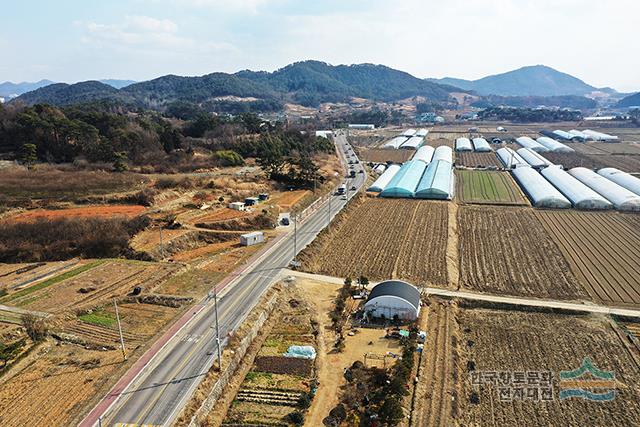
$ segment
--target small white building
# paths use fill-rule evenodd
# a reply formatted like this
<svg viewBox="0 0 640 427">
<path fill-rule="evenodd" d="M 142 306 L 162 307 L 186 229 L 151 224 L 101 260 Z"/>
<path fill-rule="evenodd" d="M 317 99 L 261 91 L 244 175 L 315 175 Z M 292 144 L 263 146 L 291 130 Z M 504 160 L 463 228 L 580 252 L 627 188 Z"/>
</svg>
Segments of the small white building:
<svg viewBox="0 0 640 427">
<path fill-rule="evenodd" d="M 244 234 L 240 236 L 240 242 L 242 246 L 250 246 L 264 242 L 264 233 L 260 231 Z"/>
<path fill-rule="evenodd" d="M 239 211 L 244 211 L 246 210 L 245 203 L 241 202 L 233 202 L 228 205 L 228 206 L 231 210 L 232 209 Z"/>
<path fill-rule="evenodd" d="M 412 321 L 418 318 L 420 310 L 420 293 L 418 289 L 412 285 L 406 282 L 398 280 L 388 280 L 380 283 L 373 288 L 365 304 L 365 312 L 370 316 L 376 318 L 394 319 L 397 315 L 397 319 Z"/>
<path fill-rule="evenodd" d="M 373 130 L 375 129 L 375 125 L 373 124 L 348 124 L 348 128 L 350 129 L 363 130 Z"/>
</svg>

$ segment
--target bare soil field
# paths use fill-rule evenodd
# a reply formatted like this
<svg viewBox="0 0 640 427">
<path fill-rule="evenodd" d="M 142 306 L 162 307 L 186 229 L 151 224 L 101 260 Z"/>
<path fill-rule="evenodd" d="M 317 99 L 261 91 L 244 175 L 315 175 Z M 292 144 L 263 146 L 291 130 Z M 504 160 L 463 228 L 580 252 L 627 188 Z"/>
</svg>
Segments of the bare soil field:
<svg viewBox="0 0 640 427">
<path fill-rule="evenodd" d="M 586 143 L 578 143 L 570 144 L 570 146 L 579 152 L 586 154 L 592 154 L 596 155 L 601 154 L 617 154 L 640 155 L 640 144 L 624 142 L 611 143 L 595 142 L 588 142 Z"/>
<path fill-rule="evenodd" d="M 299 258 L 305 271 L 340 277 L 357 277 L 362 275 L 374 280 L 398 278 L 407 280 L 418 285 L 446 285 L 448 281 L 446 264 L 447 224 L 447 203 L 401 199 L 388 199 L 361 197 L 350 205 L 348 209 L 339 216 L 337 223 L 333 224 L 330 229 L 322 232 L 318 238 L 303 251 Z"/>
<path fill-rule="evenodd" d="M 459 232 L 460 276 L 460 283 L 462 287 L 482 292 L 505 294 L 530 297 L 579 300 L 588 299 L 588 295 L 573 275 L 562 253 L 538 219 L 532 208 L 496 208 L 463 206 L 459 208 L 458 227 Z"/>
<path fill-rule="evenodd" d="M 462 309 L 458 316 L 460 334 L 458 339 L 463 355 L 458 365 L 462 391 L 457 401 L 456 425 L 562 425 L 566 426 L 629 425 L 640 425 L 640 373 L 638 348 L 627 344 L 607 318 L 527 312 L 476 309 Z M 587 356 L 601 370 L 614 372 L 617 391 L 614 400 L 601 402 L 588 401 L 578 398 L 560 399 L 560 372 L 578 369 Z M 507 372 L 503 376 L 497 375 L 510 393 L 512 401 L 500 400 L 499 385 L 487 383 L 492 372 Z M 550 382 L 552 390 L 549 401 L 534 400 L 535 395 L 541 396 L 541 390 Z M 551 381 L 541 381 L 541 373 L 531 377 L 525 371 L 551 372 Z M 516 381 L 515 372 L 523 372 L 527 375 L 525 383 Z M 519 399 L 513 389 L 523 390 L 530 398 Z M 484 384 L 478 384 L 479 375 Z"/>
<path fill-rule="evenodd" d="M 409 150 L 399 149 L 395 150 L 391 149 L 364 149 L 359 151 L 359 156 L 361 160 L 369 162 L 381 163 L 385 163 L 389 161 L 396 163 L 403 163 L 410 159 L 414 155 L 414 150 Z"/>
<path fill-rule="evenodd" d="M 583 283 L 593 299 L 604 303 L 627 304 L 640 304 L 640 216 L 613 212 L 535 211 L 536 215 L 562 251 L 576 277 Z"/>
<path fill-rule="evenodd" d="M 74 267 L 85 264 L 87 262 L 76 259 L 67 261 L 34 263 L 26 264 L 0 264 L 0 289 L 4 289 L 8 291 L 25 287 L 39 282 L 45 279 L 68 270 Z"/>
<path fill-rule="evenodd" d="M 106 206 L 92 206 L 55 210 L 33 210 L 22 213 L 10 218 L 10 220 L 19 221 L 32 221 L 41 218 L 49 219 L 60 218 L 85 218 L 92 217 L 107 218 L 120 216 L 127 217 L 134 217 L 144 213 L 147 208 L 140 205 L 122 205 Z"/>
<path fill-rule="evenodd" d="M 528 202 L 508 172 L 458 169 L 456 173 L 457 194 L 464 203 L 479 204 L 508 205 L 518 205 L 527 206 Z"/>
<path fill-rule="evenodd" d="M 482 168 L 491 167 L 502 168 L 503 166 L 494 152 L 456 152 L 456 164 L 472 168 Z"/>
</svg>

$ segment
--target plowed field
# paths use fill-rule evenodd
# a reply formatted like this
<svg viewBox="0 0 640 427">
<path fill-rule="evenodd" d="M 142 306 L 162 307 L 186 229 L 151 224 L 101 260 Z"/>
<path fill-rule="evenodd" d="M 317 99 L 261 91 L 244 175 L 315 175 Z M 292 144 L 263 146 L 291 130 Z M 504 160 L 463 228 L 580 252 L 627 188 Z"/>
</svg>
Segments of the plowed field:
<svg viewBox="0 0 640 427">
<path fill-rule="evenodd" d="M 133 217 L 141 214 L 147 209 L 143 206 L 137 205 L 117 205 L 115 206 L 92 206 L 55 210 L 35 210 L 22 213 L 10 219 L 17 221 L 31 221 L 42 218 L 44 219 L 65 218 L 93 218 L 98 217 L 105 218 L 122 216 L 127 217 Z"/>
<path fill-rule="evenodd" d="M 396 199 L 362 198 L 347 209 L 329 231 L 324 231 L 300 256 L 305 271 L 341 277 L 364 275 L 370 279 L 379 280 L 394 278 L 404 279 L 416 284 L 432 284 L 443 285 L 447 284 L 446 250 L 448 228 L 447 204 L 438 202 Z"/>
<path fill-rule="evenodd" d="M 589 297 L 572 273 L 560 250 L 540 222 L 532 209 L 524 208 L 497 208 L 464 206 L 460 208 L 458 220 L 460 265 L 460 286 L 483 292 L 542 298 L 571 299 L 585 299 Z"/>
<path fill-rule="evenodd" d="M 474 309 L 464 309 L 458 315 L 461 333 L 460 340 L 464 356 L 459 364 L 462 392 L 457 401 L 460 416 L 456 420 L 455 425 L 478 426 L 490 425 L 551 426 L 623 426 L 640 425 L 640 372 L 637 348 L 628 347 L 605 318 Z M 516 373 L 523 371 L 551 371 L 552 401 L 538 401 L 530 399 L 515 399 L 511 401 L 500 401 L 498 385 L 491 384 L 472 385 L 471 373 L 487 375 L 492 372 Z M 575 398 L 560 400 L 560 372 L 578 369 L 586 357 L 591 359 L 596 368 L 615 374 L 616 390 L 614 401 L 597 402 Z M 517 387 L 526 391 L 538 387 L 535 377 L 527 376 L 526 383 L 518 385 L 513 378 L 502 383 L 512 390 Z"/>
<path fill-rule="evenodd" d="M 575 274 L 580 280 L 594 299 L 606 303 L 640 304 L 640 216 L 615 213 L 536 211 L 536 215 L 560 247 Z"/>
<path fill-rule="evenodd" d="M 480 168 L 492 166 L 499 168 L 503 167 L 498 158 L 494 152 L 456 152 L 456 164 L 468 167 L 474 168 L 478 167 Z"/>
<path fill-rule="evenodd" d="M 400 149 L 396 150 L 390 149 L 364 149 L 360 151 L 359 156 L 362 160 L 370 162 L 383 163 L 389 161 L 397 163 L 402 163 L 410 159 L 416 151 L 412 150 L 408 150 Z"/>
</svg>

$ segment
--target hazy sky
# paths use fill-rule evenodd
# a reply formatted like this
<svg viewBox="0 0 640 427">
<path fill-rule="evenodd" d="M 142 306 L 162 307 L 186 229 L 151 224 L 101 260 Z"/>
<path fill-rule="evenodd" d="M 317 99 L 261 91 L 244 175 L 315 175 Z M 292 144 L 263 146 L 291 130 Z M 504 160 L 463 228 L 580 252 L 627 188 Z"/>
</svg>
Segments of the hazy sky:
<svg viewBox="0 0 640 427">
<path fill-rule="evenodd" d="M 506 71 L 526 65 L 544 64 L 574 75 L 596 86 L 611 86 L 620 91 L 640 90 L 640 57 L 637 27 L 640 16 L 640 0 L 255 0 L 6 0 L 0 8 L 0 81 L 32 81 L 44 78 L 68 82 L 106 78 L 144 80 L 167 74 L 200 75 L 216 71 L 234 72 L 242 69 L 273 70 L 298 60 L 317 59 L 332 63 L 379 63 L 407 71 L 419 77 L 451 76 L 471 79 Z"/>
</svg>

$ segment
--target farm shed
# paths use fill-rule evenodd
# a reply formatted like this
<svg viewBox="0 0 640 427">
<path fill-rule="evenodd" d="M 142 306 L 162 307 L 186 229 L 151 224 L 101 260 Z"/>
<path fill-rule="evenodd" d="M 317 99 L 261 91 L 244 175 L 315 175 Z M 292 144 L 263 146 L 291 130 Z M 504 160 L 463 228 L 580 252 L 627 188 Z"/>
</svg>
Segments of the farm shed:
<svg viewBox="0 0 640 427">
<path fill-rule="evenodd" d="M 418 149 L 424 142 L 424 138 L 422 137 L 415 136 L 411 137 L 405 142 L 400 146 L 400 148 L 405 149 Z"/>
<path fill-rule="evenodd" d="M 430 161 L 434 162 L 439 160 L 443 160 L 449 162 L 449 163 L 453 163 L 453 150 L 448 146 L 440 146 L 435 149 L 432 160 Z"/>
<path fill-rule="evenodd" d="M 417 132 L 417 130 L 415 129 L 411 129 L 411 128 L 406 130 L 401 134 L 406 137 L 410 137 L 414 136 Z"/>
<path fill-rule="evenodd" d="M 552 164 L 552 163 L 543 157 L 538 153 L 528 148 L 521 148 L 516 151 L 519 156 L 524 160 L 531 166 L 535 168 L 543 168 Z"/>
<path fill-rule="evenodd" d="M 473 148 L 471 142 L 468 138 L 464 137 L 461 137 L 456 139 L 455 144 L 455 148 L 456 152 L 473 151 Z"/>
<path fill-rule="evenodd" d="M 551 138 L 543 136 L 537 139 L 537 142 L 541 145 L 547 148 L 548 151 L 556 153 L 570 153 L 575 151 L 574 149 Z"/>
<path fill-rule="evenodd" d="M 388 149 L 398 149 L 408 138 L 404 136 L 399 136 L 392 139 L 386 143 L 384 144 L 383 148 Z"/>
<path fill-rule="evenodd" d="M 387 186 L 392 179 L 398 172 L 401 168 L 399 165 L 393 164 L 388 167 L 381 176 L 377 178 L 375 182 L 368 188 L 368 191 L 375 192 L 382 192 Z"/>
<path fill-rule="evenodd" d="M 473 143 L 474 149 L 477 152 L 489 152 L 493 151 L 487 140 L 484 138 L 478 137 L 473 139 Z"/>
<path fill-rule="evenodd" d="M 530 167 L 518 167 L 512 171 L 514 176 L 521 187 L 531 200 L 533 206 L 541 208 L 569 208 L 572 206 L 570 201 L 566 198 L 538 172 Z"/>
<path fill-rule="evenodd" d="M 237 210 L 240 211 L 244 211 L 245 209 L 245 204 L 242 202 L 231 202 L 228 207 L 231 209 Z"/>
<path fill-rule="evenodd" d="M 591 170 L 581 167 L 575 167 L 568 172 L 577 179 L 601 195 L 612 203 L 618 210 L 627 211 L 640 211 L 640 196 L 598 174 Z"/>
<path fill-rule="evenodd" d="M 379 175 L 381 175 L 386 170 L 387 166 L 384 164 L 379 164 L 373 168 L 373 172 Z"/>
<path fill-rule="evenodd" d="M 430 163 L 433 157 L 435 151 L 434 147 L 427 145 L 422 145 L 417 151 L 413 157 L 413 160 L 418 160 L 428 164 Z"/>
<path fill-rule="evenodd" d="M 454 178 L 452 164 L 443 160 L 439 160 L 429 164 L 416 189 L 415 194 L 416 198 L 449 200 L 453 197 L 454 189 Z"/>
<path fill-rule="evenodd" d="M 597 209 L 610 209 L 613 207 L 611 203 L 603 197 L 569 174 L 559 166 L 552 166 L 542 169 L 541 174 L 552 184 L 566 197 L 570 200 L 575 208 L 588 210 Z"/>
<path fill-rule="evenodd" d="M 257 231 L 255 232 L 243 234 L 240 237 L 240 242 L 242 246 L 251 246 L 260 243 L 264 242 L 264 236 L 263 232 Z"/>
<path fill-rule="evenodd" d="M 426 168 L 425 162 L 412 160 L 405 163 L 395 175 L 386 187 L 380 194 L 383 197 L 407 198 L 411 198 L 414 196 L 415 190 Z"/>
<path fill-rule="evenodd" d="M 428 134 L 428 130 L 423 128 L 421 128 L 416 132 L 415 136 L 426 137 Z"/>
<path fill-rule="evenodd" d="M 623 187 L 635 194 L 640 196 L 640 179 L 630 174 L 615 168 L 605 168 L 598 170 L 598 174 Z"/>
<path fill-rule="evenodd" d="M 412 321 L 418 318 L 420 310 L 420 293 L 417 288 L 406 282 L 398 280 L 388 280 L 380 283 L 373 288 L 365 304 L 365 312 L 375 318 L 381 318 L 392 319 L 396 317 L 403 320 Z"/>
<path fill-rule="evenodd" d="M 504 147 L 497 150 L 497 154 L 499 158 L 505 167 L 510 168 L 521 166 L 529 166 L 528 164 L 520 155 L 510 148 Z"/>
<path fill-rule="evenodd" d="M 528 148 L 534 151 L 541 152 L 547 152 L 550 150 L 545 146 L 529 137 L 524 136 L 516 138 L 516 142 L 521 146 L 525 148 Z"/>
</svg>

